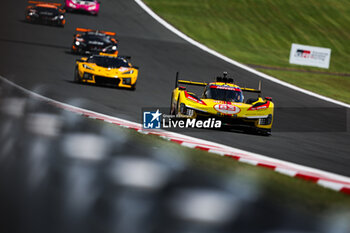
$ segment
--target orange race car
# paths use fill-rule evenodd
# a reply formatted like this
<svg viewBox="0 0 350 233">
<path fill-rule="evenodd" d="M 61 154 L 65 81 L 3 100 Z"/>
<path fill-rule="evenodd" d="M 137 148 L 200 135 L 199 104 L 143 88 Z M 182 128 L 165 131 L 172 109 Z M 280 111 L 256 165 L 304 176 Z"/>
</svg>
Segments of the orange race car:
<svg viewBox="0 0 350 233">
<path fill-rule="evenodd" d="M 53 25 L 59 26 L 63 27 L 64 26 L 66 22 L 65 17 L 65 10 L 60 8 L 61 4 L 57 3 L 44 2 L 34 1 L 28 1 L 29 5 L 26 7 L 25 16 L 26 21 L 33 23 L 37 23 Z"/>
<path fill-rule="evenodd" d="M 72 53 L 81 54 L 98 54 L 101 52 L 111 54 L 118 55 L 118 41 L 115 37 L 116 33 L 115 32 L 111 32 L 99 30 L 88 29 L 80 28 L 76 28 L 77 34 L 74 35 L 71 49 Z"/>
</svg>

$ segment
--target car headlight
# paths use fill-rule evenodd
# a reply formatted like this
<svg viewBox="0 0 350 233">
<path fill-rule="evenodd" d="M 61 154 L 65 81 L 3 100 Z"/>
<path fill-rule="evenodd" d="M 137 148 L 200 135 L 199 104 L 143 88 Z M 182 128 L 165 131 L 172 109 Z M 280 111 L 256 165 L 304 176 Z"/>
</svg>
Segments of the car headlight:
<svg viewBox="0 0 350 233">
<path fill-rule="evenodd" d="M 63 20 L 64 18 L 63 14 L 62 16 L 61 14 L 59 17 L 60 20 Z"/>
<path fill-rule="evenodd" d="M 83 68 L 91 70 L 92 70 L 94 69 L 89 66 L 85 64 L 83 64 Z"/>
<path fill-rule="evenodd" d="M 112 46 L 112 50 L 117 50 L 117 46 Z"/>
<path fill-rule="evenodd" d="M 58 18 L 58 16 L 56 16 L 51 19 L 53 20 L 57 20 Z"/>
<path fill-rule="evenodd" d="M 80 45 L 80 42 L 79 41 L 75 41 L 75 45 L 78 46 Z"/>
<path fill-rule="evenodd" d="M 134 70 L 130 70 L 123 73 L 124 74 L 133 74 Z"/>
</svg>

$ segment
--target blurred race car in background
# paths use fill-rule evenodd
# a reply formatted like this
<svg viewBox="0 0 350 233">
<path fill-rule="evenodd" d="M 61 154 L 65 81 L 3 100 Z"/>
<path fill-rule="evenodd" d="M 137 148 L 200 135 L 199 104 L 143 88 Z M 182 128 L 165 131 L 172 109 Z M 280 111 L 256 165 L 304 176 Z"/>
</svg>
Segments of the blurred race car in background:
<svg viewBox="0 0 350 233">
<path fill-rule="evenodd" d="M 115 37 L 116 33 L 115 32 L 111 32 L 81 28 L 75 28 L 78 33 L 73 36 L 73 41 L 71 49 L 72 53 L 81 54 L 97 54 L 101 52 L 111 54 L 118 55 L 118 41 Z"/>
<path fill-rule="evenodd" d="M 26 7 L 25 16 L 26 22 L 47 24 L 59 26 L 64 26 L 66 22 L 65 17 L 65 10 L 60 8 L 61 4 L 57 3 L 46 2 L 34 1 L 27 1 L 30 5 Z"/>
<path fill-rule="evenodd" d="M 117 87 L 127 88 L 135 90 L 137 78 L 138 78 L 138 67 L 135 67 L 125 58 L 110 54 L 101 53 L 98 55 L 93 55 L 89 57 L 84 57 L 76 61 L 76 65 L 74 79 L 75 82 L 82 82 L 86 83 L 107 85 Z"/>
<path fill-rule="evenodd" d="M 259 84 L 259 89 L 245 88 L 240 87 L 234 83 L 233 78 L 228 78 L 225 72 L 223 77 L 217 77 L 216 81 L 207 83 L 205 82 L 197 82 L 182 80 L 178 80 L 178 74 L 176 80 L 176 87 L 172 92 L 170 112 L 171 114 L 181 118 L 190 118 L 203 119 L 214 118 L 221 121 L 222 125 L 234 128 L 235 127 L 241 127 L 247 130 L 253 129 L 257 134 L 270 135 L 272 126 L 274 110 L 274 104 L 271 97 L 266 97 L 264 100 L 261 96 L 261 84 Z M 188 91 L 186 87 L 177 85 L 182 84 L 199 86 L 203 86 L 204 90 L 201 98 L 197 97 L 197 95 Z M 244 97 L 243 92 L 250 92 L 259 94 L 257 98 L 251 98 L 244 102 Z"/>
<path fill-rule="evenodd" d="M 100 6 L 100 1 L 94 0 L 65 0 L 65 9 L 70 12 L 71 11 L 79 11 L 91 13 L 93 15 L 97 16 L 99 12 Z"/>
</svg>

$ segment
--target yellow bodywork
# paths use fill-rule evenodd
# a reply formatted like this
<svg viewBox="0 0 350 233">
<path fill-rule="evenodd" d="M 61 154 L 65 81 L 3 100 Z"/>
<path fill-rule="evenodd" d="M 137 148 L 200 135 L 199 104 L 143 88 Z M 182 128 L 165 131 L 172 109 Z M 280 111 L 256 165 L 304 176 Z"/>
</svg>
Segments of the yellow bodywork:
<svg viewBox="0 0 350 233">
<path fill-rule="evenodd" d="M 76 61 L 75 81 L 80 82 L 96 84 L 99 80 L 103 79 L 105 84 L 113 85 L 124 88 L 128 88 L 135 89 L 136 82 L 138 77 L 138 69 L 133 67 L 128 61 L 130 67 L 110 68 L 103 67 L 99 66 L 95 63 L 87 62 L 89 57 L 84 57 Z M 116 55 L 110 54 L 101 54 L 99 54 L 103 56 L 116 57 Z"/>
<path fill-rule="evenodd" d="M 185 87 L 175 87 L 172 93 L 171 104 L 171 113 L 177 115 L 177 117 L 196 118 L 202 117 L 203 118 L 214 118 L 223 120 L 223 124 L 229 125 L 232 124 L 253 126 L 254 128 L 270 131 L 273 123 L 274 103 L 269 99 L 263 99 L 260 95 L 252 102 L 247 103 L 243 101 L 241 102 L 231 102 L 206 98 L 203 95 L 201 99 L 197 97 L 192 93 L 187 91 Z M 242 91 L 253 92 L 259 93 L 262 91 L 249 88 L 242 88 L 232 83 L 217 82 L 207 83 L 195 82 L 180 80 L 178 83 L 209 87 L 211 85 L 219 86 L 223 88 L 227 87 L 230 88 L 237 88 Z"/>
</svg>

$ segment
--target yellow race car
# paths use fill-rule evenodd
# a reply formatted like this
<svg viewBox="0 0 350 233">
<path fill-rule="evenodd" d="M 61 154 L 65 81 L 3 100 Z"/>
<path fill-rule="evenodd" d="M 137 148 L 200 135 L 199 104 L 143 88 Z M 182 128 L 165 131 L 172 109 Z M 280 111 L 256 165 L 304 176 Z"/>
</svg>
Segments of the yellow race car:
<svg viewBox="0 0 350 233">
<path fill-rule="evenodd" d="M 171 101 L 170 114 L 180 118 L 203 119 L 214 118 L 221 121 L 223 126 L 226 126 L 230 128 L 237 128 L 245 130 L 254 130 L 257 134 L 270 135 L 273 121 L 274 105 L 270 97 L 261 98 L 261 84 L 259 84 L 259 89 L 245 88 L 240 87 L 234 83 L 233 79 L 227 77 L 226 71 L 222 77 L 217 77 L 216 81 L 207 83 L 205 82 L 197 82 L 181 80 L 178 80 L 178 74 L 176 77 L 176 86 L 172 93 Z M 200 99 L 194 92 L 189 92 L 185 86 L 178 86 L 181 84 L 199 86 L 203 86 L 204 90 Z M 257 93 L 257 98 L 249 98 L 245 102 L 243 92 Z"/>
<path fill-rule="evenodd" d="M 135 90 L 136 86 L 136 82 L 138 77 L 138 67 L 133 66 L 126 58 L 111 54 L 100 53 L 99 55 L 93 55 L 89 57 L 84 57 L 76 61 L 74 79 L 75 82 L 84 83 L 99 84 L 131 89 Z"/>
</svg>

